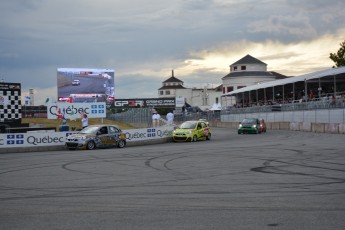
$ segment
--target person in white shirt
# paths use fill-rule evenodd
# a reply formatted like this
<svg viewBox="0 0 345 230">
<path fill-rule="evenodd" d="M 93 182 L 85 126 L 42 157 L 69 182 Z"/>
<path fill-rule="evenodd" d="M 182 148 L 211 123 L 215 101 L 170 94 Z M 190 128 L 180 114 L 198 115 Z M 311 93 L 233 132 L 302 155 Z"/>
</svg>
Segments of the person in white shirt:
<svg viewBox="0 0 345 230">
<path fill-rule="evenodd" d="M 169 125 L 173 125 L 174 115 L 172 112 L 169 112 L 166 116 L 167 120 L 167 124 Z"/>
<path fill-rule="evenodd" d="M 88 118 L 86 113 L 82 113 L 81 115 L 82 127 L 83 129 L 88 126 Z"/>
<path fill-rule="evenodd" d="M 154 112 L 152 116 L 152 123 L 153 127 L 158 127 L 159 126 L 160 116 L 157 112 Z"/>
</svg>

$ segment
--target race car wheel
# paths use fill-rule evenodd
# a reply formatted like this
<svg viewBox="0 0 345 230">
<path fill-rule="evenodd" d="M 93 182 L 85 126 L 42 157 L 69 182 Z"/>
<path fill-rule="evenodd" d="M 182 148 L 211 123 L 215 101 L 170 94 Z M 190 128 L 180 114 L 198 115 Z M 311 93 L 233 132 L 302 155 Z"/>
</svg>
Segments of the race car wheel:
<svg viewBox="0 0 345 230">
<path fill-rule="evenodd" d="M 89 141 L 87 144 L 87 149 L 89 150 L 93 150 L 95 147 L 95 143 L 93 141 Z"/>
<path fill-rule="evenodd" d="M 211 140 L 211 133 L 208 133 L 207 137 L 206 135 L 206 140 Z"/>
<path fill-rule="evenodd" d="M 117 143 L 118 148 L 122 148 L 125 147 L 126 143 L 124 140 L 119 140 L 118 145 Z"/>
<path fill-rule="evenodd" d="M 193 137 L 193 142 L 196 142 L 197 140 L 197 136 L 195 134 Z"/>
</svg>

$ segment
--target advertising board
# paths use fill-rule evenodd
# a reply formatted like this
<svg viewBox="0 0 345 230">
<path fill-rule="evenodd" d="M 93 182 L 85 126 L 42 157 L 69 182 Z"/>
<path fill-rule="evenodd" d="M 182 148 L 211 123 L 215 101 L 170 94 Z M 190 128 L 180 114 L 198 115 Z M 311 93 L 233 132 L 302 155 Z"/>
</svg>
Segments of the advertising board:
<svg viewBox="0 0 345 230">
<path fill-rule="evenodd" d="M 58 119 L 63 117 L 67 119 L 75 120 L 76 118 L 80 118 L 82 113 L 83 113 L 87 114 L 88 118 L 105 118 L 106 116 L 106 104 L 105 102 L 83 103 L 67 103 L 61 102 L 59 103 L 51 103 L 47 105 L 47 118 L 50 119 Z"/>
<path fill-rule="evenodd" d="M 0 148 L 27 147 L 36 147 L 65 145 L 66 137 L 76 132 L 34 132 L 30 133 L 20 133 L 4 134 L 0 134 Z M 161 126 L 163 127 L 152 128 L 136 129 L 122 130 L 126 135 L 126 141 L 130 142 L 151 140 L 163 138 L 170 137 L 172 136 L 173 126 Z"/>
<path fill-rule="evenodd" d="M 176 107 L 179 108 L 183 108 L 181 107 L 185 106 L 185 98 L 179 97 L 177 97 L 176 100 Z"/>
<path fill-rule="evenodd" d="M 21 110 L 21 84 L 19 83 L 12 83 L 0 82 L 0 125 L 4 125 L 6 124 L 10 126 L 13 124 L 20 124 L 21 122 L 22 115 Z M 0 129 L 2 129 L 1 126 Z"/>
<path fill-rule="evenodd" d="M 138 107 L 161 108 L 174 108 L 175 106 L 175 98 L 146 98 L 144 99 L 115 99 L 114 106 L 115 104 L 115 108 L 134 108 Z"/>
<path fill-rule="evenodd" d="M 114 70 L 110 69 L 100 69 L 78 68 L 57 68 L 57 83 L 58 101 L 61 102 L 71 101 L 76 102 L 105 102 L 108 104 L 113 104 L 115 96 L 114 87 Z"/>
</svg>

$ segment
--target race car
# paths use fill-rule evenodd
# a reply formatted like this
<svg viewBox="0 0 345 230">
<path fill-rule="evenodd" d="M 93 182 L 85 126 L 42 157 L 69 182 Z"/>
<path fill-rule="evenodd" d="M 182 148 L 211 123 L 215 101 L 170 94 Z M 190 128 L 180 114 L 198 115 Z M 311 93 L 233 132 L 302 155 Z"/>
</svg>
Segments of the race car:
<svg viewBox="0 0 345 230">
<path fill-rule="evenodd" d="M 65 146 L 70 150 L 81 149 L 86 149 L 91 150 L 96 148 L 117 147 L 121 148 L 125 147 L 126 143 L 126 135 L 122 132 L 120 128 L 114 125 L 90 125 L 80 131 L 80 132 L 67 136 Z"/>
<path fill-rule="evenodd" d="M 195 142 L 199 140 L 210 140 L 211 138 L 211 130 L 207 123 L 205 121 L 201 120 L 194 120 L 192 121 L 186 121 L 181 124 L 178 128 L 173 131 L 173 141 L 176 142 L 184 142 L 188 141 Z"/>
<path fill-rule="evenodd" d="M 72 86 L 73 85 L 75 86 L 80 85 L 80 80 L 73 80 L 72 82 Z"/>
<path fill-rule="evenodd" d="M 262 119 L 254 118 L 246 118 L 241 122 L 240 123 L 238 129 L 238 134 L 251 133 L 258 134 L 264 132 L 266 132 L 266 127 L 264 122 Z"/>
</svg>

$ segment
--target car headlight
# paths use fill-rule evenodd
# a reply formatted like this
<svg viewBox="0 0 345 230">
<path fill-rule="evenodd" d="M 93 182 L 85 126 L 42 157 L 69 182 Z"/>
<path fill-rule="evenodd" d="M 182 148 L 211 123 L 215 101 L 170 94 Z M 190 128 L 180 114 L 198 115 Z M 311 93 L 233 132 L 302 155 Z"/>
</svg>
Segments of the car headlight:
<svg viewBox="0 0 345 230">
<path fill-rule="evenodd" d="M 192 130 L 188 130 L 187 133 L 188 134 L 192 134 Z"/>
<path fill-rule="evenodd" d="M 251 126 L 254 128 L 256 128 L 258 126 L 254 124 L 254 125 Z"/>
<path fill-rule="evenodd" d="M 242 126 L 242 124 L 239 124 L 239 128 L 243 127 Z"/>
</svg>

